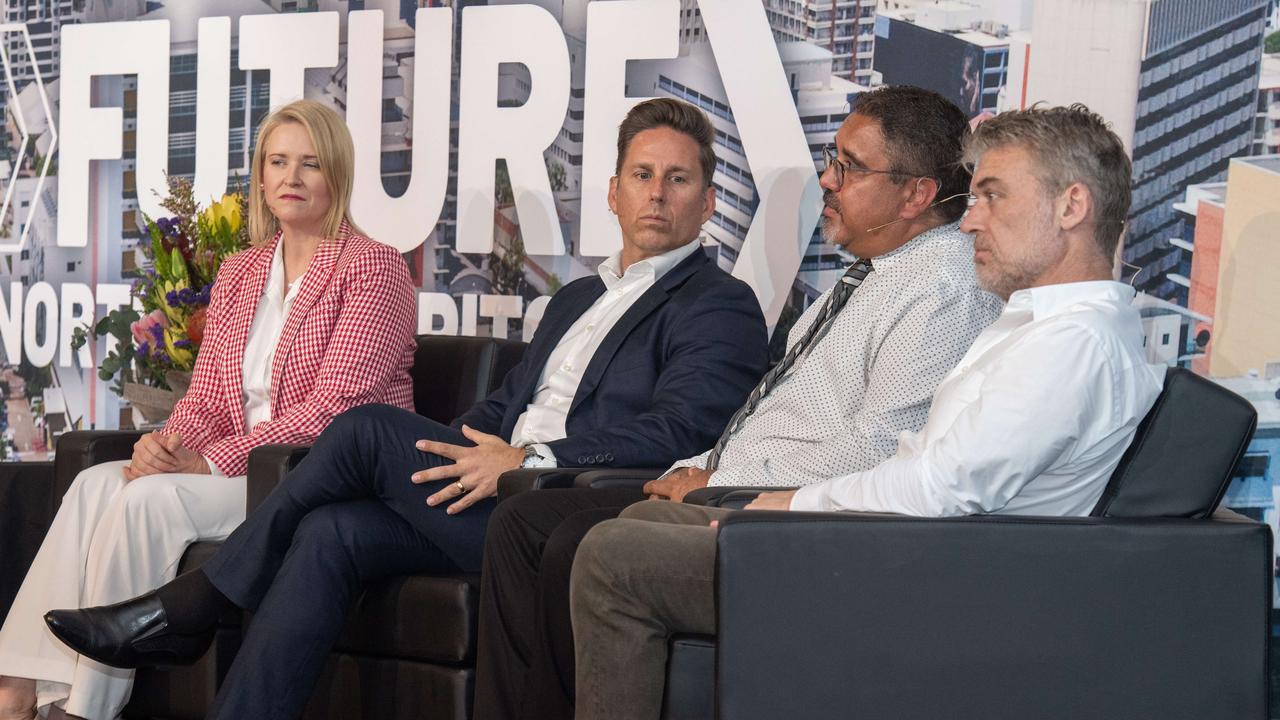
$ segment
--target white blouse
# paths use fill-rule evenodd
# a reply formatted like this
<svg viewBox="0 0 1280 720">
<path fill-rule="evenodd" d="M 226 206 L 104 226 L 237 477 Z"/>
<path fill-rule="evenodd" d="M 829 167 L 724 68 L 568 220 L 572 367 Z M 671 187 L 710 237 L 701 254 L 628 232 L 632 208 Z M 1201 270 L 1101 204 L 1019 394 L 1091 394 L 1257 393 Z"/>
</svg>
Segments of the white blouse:
<svg viewBox="0 0 1280 720">
<path fill-rule="evenodd" d="M 304 278 L 305 273 L 286 287 L 283 254 L 283 237 L 276 246 L 266 286 L 257 307 L 245 347 L 242 365 L 242 374 L 245 427 L 243 432 L 248 433 L 258 424 L 271 419 L 271 388 L 273 359 L 278 339 L 282 331 L 290 309 Z M 214 464 L 205 457 L 213 474 L 222 474 Z"/>
</svg>

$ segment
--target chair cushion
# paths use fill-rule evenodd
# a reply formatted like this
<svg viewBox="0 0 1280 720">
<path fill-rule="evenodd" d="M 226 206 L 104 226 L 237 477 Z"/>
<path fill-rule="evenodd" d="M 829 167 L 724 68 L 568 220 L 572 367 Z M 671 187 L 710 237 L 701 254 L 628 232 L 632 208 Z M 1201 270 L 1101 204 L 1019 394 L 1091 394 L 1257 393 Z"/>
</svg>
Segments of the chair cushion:
<svg viewBox="0 0 1280 720">
<path fill-rule="evenodd" d="M 477 575 L 458 574 L 450 576 L 413 576 L 397 577 L 369 586 L 356 602 L 335 648 L 339 651 L 355 654 L 452 664 L 471 663 L 474 656 L 479 580 Z"/>
</svg>

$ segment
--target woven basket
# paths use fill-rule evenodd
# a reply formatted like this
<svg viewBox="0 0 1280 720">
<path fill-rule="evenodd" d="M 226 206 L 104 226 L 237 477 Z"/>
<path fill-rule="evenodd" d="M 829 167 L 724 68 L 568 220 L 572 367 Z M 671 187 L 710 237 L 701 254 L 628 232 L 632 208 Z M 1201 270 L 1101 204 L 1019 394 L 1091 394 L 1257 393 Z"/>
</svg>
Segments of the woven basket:
<svg viewBox="0 0 1280 720">
<path fill-rule="evenodd" d="M 161 424 L 169 417 L 178 401 L 186 394 L 191 382 L 191 372 L 168 371 L 164 377 L 172 389 L 166 390 L 137 383 L 123 383 L 122 396 L 129 401 L 135 412 L 142 416 L 141 422 L 135 417 L 135 425 L 150 425 Z"/>
</svg>

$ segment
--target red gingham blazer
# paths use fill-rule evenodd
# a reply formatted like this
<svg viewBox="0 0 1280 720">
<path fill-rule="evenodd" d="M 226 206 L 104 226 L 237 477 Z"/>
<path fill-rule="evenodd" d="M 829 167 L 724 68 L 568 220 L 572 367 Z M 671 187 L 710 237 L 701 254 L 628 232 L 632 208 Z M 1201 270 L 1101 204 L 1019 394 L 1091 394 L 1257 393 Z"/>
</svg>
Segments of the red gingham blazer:
<svg viewBox="0 0 1280 720">
<path fill-rule="evenodd" d="M 283 326 L 272 365 L 271 417 L 245 433 L 242 363 L 251 324 L 267 282 L 279 234 L 263 245 L 242 251 L 224 261 L 212 289 L 206 329 L 188 392 L 177 404 L 162 432 L 180 434 L 186 447 L 206 457 L 228 476 L 245 475 L 249 450 L 263 444 L 310 444 L 335 416 L 352 407 L 369 403 L 385 403 L 413 410 L 413 395 L 409 370 L 413 364 L 416 301 L 406 263 L 393 248 L 352 233 L 344 221 L 336 239 L 322 243 L 316 250 Z"/>
</svg>

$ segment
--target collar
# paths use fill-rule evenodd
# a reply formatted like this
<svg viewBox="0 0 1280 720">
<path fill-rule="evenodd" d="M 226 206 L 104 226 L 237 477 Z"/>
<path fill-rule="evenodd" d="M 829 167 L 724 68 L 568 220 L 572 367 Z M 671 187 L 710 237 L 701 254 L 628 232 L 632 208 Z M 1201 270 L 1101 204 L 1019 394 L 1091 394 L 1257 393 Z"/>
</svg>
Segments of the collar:
<svg viewBox="0 0 1280 720">
<path fill-rule="evenodd" d="M 278 235 L 272 255 L 271 264 L 268 273 L 268 280 L 264 293 L 270 301 L 278 306 L 291 300 L 298 292 L 306 276 L 305 272 L 295 280 L 293 284 L 288 287 L 287 293 L 283 292 L 285 285 L 285 272 L 283 256 L 283 235 Z"/>
<path fill-rule="evenodd" d="M 621 276 L 618 272 L 621 252 L 616 253 L 599 264 L 598 273 L 606 288 L 611 290 L 625 280 L 646 276 L 651 276 L 654 282 L 660 280 L 665 274 L 700 248 L 701 244 L 700 240 L 696 238 L 688 243 L 662 254 L 639 261 L 630 265 Z"/>
<path fill-rule="evenodd" d="M 880 255 L 870 258 L 877 271 L 887 269 L 899 262 L 906 262 L 911 256 L 933 244 L 938 239 L 954 235 L 958 233 L 967 236 L 959 230 L 959 221 L 934 227 L 919 234 L 896 248 Z"/>
<path fill-rule="evenodd" d="M 1136 295 L 1135 289 L 1127 284 L 1109 280 L 1054 284 L 1018 290 L 1011 295 L 1005 308 L 1010 311 L 1031 310 L 1034 319 L 1038 320 L 1065 312 L 1079 303 L 1091 301 L 1103 301 L 1128 306 Z"/>
</svg>

